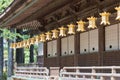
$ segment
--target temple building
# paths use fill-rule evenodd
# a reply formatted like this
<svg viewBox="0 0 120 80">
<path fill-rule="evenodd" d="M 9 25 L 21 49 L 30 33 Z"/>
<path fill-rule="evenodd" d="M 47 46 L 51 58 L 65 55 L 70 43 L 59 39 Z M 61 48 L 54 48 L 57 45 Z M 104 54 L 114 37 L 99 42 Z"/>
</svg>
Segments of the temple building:
<svg viewBox="0 0 120 80">
<path fill-rule="evenodd" d="M 13 57 L 15 57 L 15 61 L 18 65 L 21 64 L 25 64 L 25 54 L 24 49 L 27 48 L 30 50 L 30 63 L 34 63 L 34 49 L 33 45 L 37 43 L 38 49 L 37 61 L 36 63 L 38 66 L 50 68 L 51 67 L 61 67 L 59 68 L 68 67 L 79 66 L 83 67 L 92 66 L 120 66 L 120 0 L 14 0 L 14 2 L 6 9 L 2 15 L 0 15 L 0 25 L 4 28 L 11 30 L 11 32 L 16 32 L 21 34 L 22 35 L 29 35 L 30 39 L 24 40 L 19 37 L 16 38 L 16 41 L 11 41 L 10 43 L 11 47 L 10 49 L 8 62 L 13 66 Z M 9 72 L 10 76 L 11 76 L 12 71 Z M 15 52 L 16 56 L 12 54 Z M 9 64 L 8 66 L 12 68 Z"/>
</svg>

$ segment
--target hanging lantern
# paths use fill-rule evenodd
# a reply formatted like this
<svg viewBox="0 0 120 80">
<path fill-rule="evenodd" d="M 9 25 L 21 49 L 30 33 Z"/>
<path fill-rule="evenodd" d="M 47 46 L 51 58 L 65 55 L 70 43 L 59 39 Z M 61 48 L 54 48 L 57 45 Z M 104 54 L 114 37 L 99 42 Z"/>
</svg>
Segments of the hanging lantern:
<svg viewBox="0 0 120 80">
<path fill-rule="evenodd" d="M 15 49 L 17 45 L 16 43 L 13 43 L 11 44 L 13 49 Z"/>
<path fill-rule="evenodd" d="M 35 36 L 34 40 L 35 38 L 35 43 L 38 43 L 39 41 L 39 36 Z"/>
<path fill-rule="evenodd" d="M 67 28 L 62 27 L 58 29 L 60 30 L 60 32 L 59 36 L 66 36 L 66 32 Z"/>
<path fill-rule="evenodd" d="M 11 43 L 10 46 L 10 48 L 14 48 L 14 43 Z"/>
<path fill-rule="evenodd" d="M 14 43 L 14 47 L 16 50 L 17 46 L 17 43 Z"/>
<path fill-rule="evenodd" d="M 27 45 L 27 41 L 25 39 L 23 42 L 23 47 L 26 47 Z"/>
<path fill-rule="evenodd" d="M 22 48 L 23 44 L 22 40 L 19 44 L 20 46 L 18 47 Z"/>
<path fill-rule="evenodd" d="M 52 38 L 58 38 L 59 34 L 59 32 L 56 28 L 55 30 L 52 30 L 53 36 L 52 34 Z"/>
<path fill-rule="evenodd" d="M 85 22 L 81 20 L 77 22 L 78 26 L 77 30 L 78 32 L 81 31 L 85 31 Z"/>
<path fill-rule="evenodd" d="M 40 40 L 41 42 L 45 42 L 46 41 L 46 37 L 45 34 L 41 34 L 40 36 Z"/>
<path fill-rule="evenodd" d="M 120 20 L 120 6 L 115 8 L 117 11 L 117 15 L 116 20 Z"/>
<path fill-rule="evenodd" d="M 27 42 L 27 46 L 30 46 L 30 39 L 28 39 Z"/>
<path fill-rule="evenodd" d="M 26 41 L 26 46 L 24 47 L 29 48 L 30 46 L 30 39 L 29 39 L 27 40 Z"/>
<path fill-rule="evenodd" d="M 52 33 L 50 32 L 45 33 L 46 35 L 46 40 L 52 40 Z"/>
<path fill-rule="evenodd" d="M 71 24 L 69 25 L 68 26 L 68 34 L 75 34 L 75 25 Z"/>
<path fill-rule="evenodd" d="M 21 42 L 18 42 L 17 44 L 17 48 L 21 48 Z"/>
<path fill-rule="evenodd" d="M 20 48 L 19 42 L 16 43 L 16 48 Z"/>
<path fill-rule="evenodd" d="M 35 42 L 35 38 L 30 38 L 30 45 L 34 44 Z"/>
<path fill-rule="evenodd" d="M 16 44 L 16 48 L 20 47 L 19 46 L 18 41 Z"/>
<path fill-rule="evenodd" d="M 99 14 L 103 17 L 102 18 L 101 24 L 108 25 L 110 25 L 109 19 L 110 13 L 108 12 L 104 12 Z"/>
<path fill-rule="evenodd" d="M 92 16 L 93 17 L 86 18 L 89 20 L 89 24 L 88 28 L 92 28 L 92 29 L 96 28 L 96 19 L 98 18 L 96 18 Z"/>
<path fill-rule="evenodd" d="M 21 42 L 21 47 L 24 47 L 24 41 Z"/>
</svg>

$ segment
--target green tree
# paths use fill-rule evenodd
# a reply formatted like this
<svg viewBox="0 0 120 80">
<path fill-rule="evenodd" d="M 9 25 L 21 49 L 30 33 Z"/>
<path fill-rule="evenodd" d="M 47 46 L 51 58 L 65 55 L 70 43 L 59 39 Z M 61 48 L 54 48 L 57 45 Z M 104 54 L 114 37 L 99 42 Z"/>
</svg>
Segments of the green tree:
<svg viewBox="0 0 120 80">
<path fill-rule="evenodd" d="M 4 10 L 15 0 L 0 0 L 0 15 L 3 11 L 4 13 Z"/>
<path fill-rule="evenodd" d="M 18 33 L 14 32 L 9 31 L 11 30 L 5 29 L 1 29 L 0 27 L 0 31 L 2 32 L 0 35 L 0 37 L 3 37 L 5 39 L 9 39 L 13 41 L 15 41 L 13 40 L 17 38 L 15 37 L 19 37 L 23 39 L 28 39 L 30 37 L 27 35 L 22 35 Z"/>
</svg>

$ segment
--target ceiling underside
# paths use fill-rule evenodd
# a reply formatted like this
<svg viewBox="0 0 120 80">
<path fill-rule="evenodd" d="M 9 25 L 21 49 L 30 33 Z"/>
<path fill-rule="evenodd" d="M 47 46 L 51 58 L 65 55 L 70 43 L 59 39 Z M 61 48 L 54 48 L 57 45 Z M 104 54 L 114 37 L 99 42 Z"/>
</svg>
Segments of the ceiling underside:
<svg viewBox="0 0 120 80">
<path fill-rule="evenodd" d="M 22 9 L 25 9 L 28 5 L 34 1 L 36 1 L 34 0 L 29 0 L 21 1 L 23 0 L 19 1 L 21 0 L 17 1 L 17 0 L 16 1 L 12 7 L 11 5 L 11 8 L 15 8 L 16 9 L 11 9 L 7 14 L 0 19 L 1 23 L 0 21 L 0 24 L 2 24 L 6 22 L 7 22 L 6 25 L 7 26 L 15 25 L 19 23 L 22 23 L 29 22 L 29 21 L 37 19 L 38 17 L 42 17 L 54 11 L 60 7 L 68 3 L 70 3 L 68 2 L 72 0 L 36 0 L 37 1 L 35 2 L 34 3 L 34 4 L 30 6 L 20 14 L 13 19 L 11 20 L 9 19 L 16 15 L 22 11 Z M 19 6 L 21 7 L 18 7 Z"/>
<path fill-rule="evenodd" d="M 84 19 L 89 16 L 95 16 L 99 17 L 99 12 L 106 11 L 110 11 L 108 12 L 114 13 L 115 12 L 114 7 L 118 6 L 120 2 L 120 0 L 23 0 L 25 1 L 20 0 L 16 0 L 17 2 L 12 6 L 10 11 L 5 14 L 0 20 L 0 25 L 3 25 L 3 23 L 5 27 L 13 28 L 26 29 L 32 29 L 42 31 L 46 31 L 46 29 L 48 30 L 52 29 L 56 27 L 61 27 L 59 26 L 64 25 L 70 22 L 73 22 L 80 19 Z"/>
</svg>

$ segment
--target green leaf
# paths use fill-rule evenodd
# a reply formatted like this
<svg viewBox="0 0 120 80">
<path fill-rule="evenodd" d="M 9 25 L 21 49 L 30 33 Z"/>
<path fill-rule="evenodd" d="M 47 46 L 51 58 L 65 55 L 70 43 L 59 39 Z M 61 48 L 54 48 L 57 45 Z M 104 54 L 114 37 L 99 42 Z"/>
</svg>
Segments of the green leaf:
<svg viewBox="0 0 120 80">
<path fill-rule="evenodd" d="M 0 13 L 1 13 L 11 4 L 14 0 L 0 0 Z"/>
</svg>

